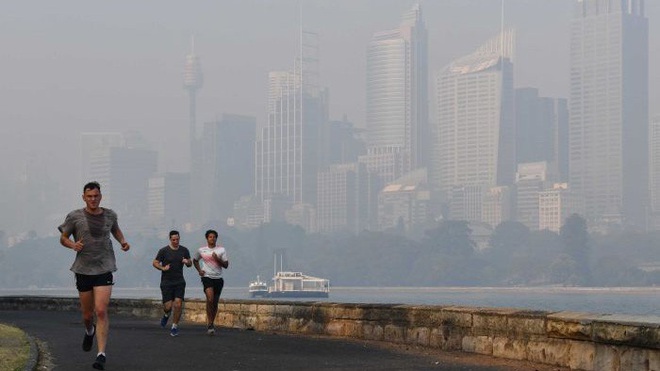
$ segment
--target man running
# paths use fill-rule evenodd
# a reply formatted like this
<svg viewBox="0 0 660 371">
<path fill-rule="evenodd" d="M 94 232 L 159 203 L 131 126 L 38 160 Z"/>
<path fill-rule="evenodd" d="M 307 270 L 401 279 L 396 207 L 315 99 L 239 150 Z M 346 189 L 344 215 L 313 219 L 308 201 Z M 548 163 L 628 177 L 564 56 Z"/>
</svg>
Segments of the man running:
<svg viewBox="0 0 660 371">
<path fill-rule="evenodd" d="M 190 267 L 192 263 L 189 251 L 186 247 L 180 245 L 180 236 L 178 231 L 173 230 L 169 232 L 169 245 L 164 247 L 159 250 L 153 262 L 153 267 L 161 271 L 161 281 L 160 286 L 162 297 L 164 315 L 161 319 L 160 325 L 164 328 L 167 324 L 171 313 L 173 312 L 172 327 L 171 325 L 170 336 L 178 336 L 178 324 L 181 316 L 185 292 L 186 284 L 183 272 L 184 265 Z"/>
<path fill-rule="evenodd" d="M 115 256 L 110 234 L 119 242 L 123 251 L 128 251 L 130 247 L 123 234 L 118 224 L 117 215 L 113 210 L 100 207 L 102 197 L 99 182 L 89 182 L 83 188 L 82 198 L 85 203 L 85 207 L 71 212 L 67 215 L 63 224 L 57 228 L 61 232 L 60 244 L 77 252 L 73 265 L 69 269 L 75 273 L 76 285 L 78 291 L 85 331 L 82 348 L 86 352 L 91 350 L 94 338 L 96 335 L 98 352 L 95 361 L 92 366 L 96 369 L 104 370 L 106 361 L 106 346 L 109 328 L 108 307 L 114 282 L 113 273 L 117 270 Z M 96 315 L 96 324 L 93 323 Z"/>
<path fill-rule="evenodd" d="M 214 323 L 217 312 L 219 299 L 224 285 L 224 281 L 222 277 L 222 270 L 228 268 L 229 264 L 226 251 L 224 247 L 216 245 L 218 234 L 215 230 L 208 230 L 205 234 L 207 242 L 207 246 L 200 247 L 195 253 L 193 259 L 193 263 L 201 278 L 204 290 L 206 300 L 207 332 L 208 335 L 215 335 Z M 202 265 L 199 264 L 201 259 Z"/>
</svg>

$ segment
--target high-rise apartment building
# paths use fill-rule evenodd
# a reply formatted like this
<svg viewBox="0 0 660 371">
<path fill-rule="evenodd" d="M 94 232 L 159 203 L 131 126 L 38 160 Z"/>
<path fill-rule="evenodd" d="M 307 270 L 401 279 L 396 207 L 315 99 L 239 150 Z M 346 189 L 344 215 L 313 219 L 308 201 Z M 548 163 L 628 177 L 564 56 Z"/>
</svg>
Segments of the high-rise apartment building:
<svg viewBox="0 0 660 371">
<path fill-rule="evenodd" d="M 428 107 L 427 31 L 422 15 L 421 6 L 418 4 L 404 14 L 400 27 L 392 30 L 375 33 L 368 47 L 367 56 L 367 119 L 366 117 L 368 155 L 380 157 L 379 163 L 384 159 L 400 163 L 381 167 L 387 169 L 399 169 L 398 173 L 385 176 L 384 180 L 389 181 L 415 169 L 427 166 L 430 153 Z"/>
<path fill-rule="evenodd" d="M 365 165 L 361 163 L 348 163 L 344 164 L 331 165 L 327 170 L 319 172 L 318 178 L 317 225 L 319 231 L 325 233 L 341 231 L 349 231 L 355 233 L 374 227 L 377 216 L 377 194 L 380 189 L 374 175 L 368 172 Z"/>
<path fill-rule="evenodd" d="M 169 229 L 182 229 L 186 230 L 189 226 L 190 218 L 190 173 L 166 173 L 151 177 L 148 181 L 148 213 L 150 226 L 157 228 L 162 231 Z"/>
<path fill-rule="evenodd" d="M 316 58 L 317 40 L 314 34 L 302 33 L 303 45 L 301 56 L 292 71 L 270 72 L 269 77 L 269 95 L 267 123 L 263 128 L 256 142 L 255 155 L 255 179 L 254 192 L 259 199 L 266 200 L 275 196 L 288 198 L 292 204 L 302 203 L 315 204 L 317 175 L 319 164 L 319 129 L 328 119 L 327 89 L 321 89 L 317 84 L 318 62 Z"/>
<path fill-rule="evenodd" d="M 114 210 L 120 214 L 125 224 L 124 228 L 129 231 L 137 231 L 146 226 L 148 219 L 148 198 L 149 180 L 157 171 L 158 153 L 148 148 L 139 134 L 132 133 L 120 134 L 121 135 L 102 133 L 84 133 L 80 139 L 97 140 L 104 141 L 108 146 L 91 150 L 83 143 L 83 151 L 87 156 L 83 158 L 83 163 L 84 174 L 89 178 L 85 181 L 98 181 L 101 185 L 105 206 Z"/>
<path fill-rule="evenodd" d="M 497 186 L 513 184 L 515 169 L 515 137 L 513 71 L 513 31 L 507 31 L 489 41 L 472 54 L 454 61 L 438 74 L 436 89 L 438 121 L 433 134 L 434 148 L 433 164 L 430 172 L 432 189 L 446 199 L 453 187 L 478 186 L 488 189 Z"/>
<path fill-rule="evenodd" d="M 254 164 L 254 142 L 256 135 L 256 117 L 232 114 L 223 114 L 220 120 L 205 123 L 201 137 L 198 141 L 199 166 L 202 171 L 198 173 L 196 178 L 191 179 L 191 183 L 196 191 L 190 196 L 196 198 L 195 204 L 199 206 L 193 216 L 196 226 L 212 221 L 219 221 L 224 223 L 233 214 L 234 204 L 241 196 L 251 194 L 254 180 L 254 173 L 251 164 Z"/>
<path fill-rule="evenodd" d="M 516 164 L 546 161 L 552 170 L 557 173 L 560 179 L 567 180 L 568 176 L 568 121 L 567 100 L 539 96 L 538 89 L 529 87 L 515 89 L 516 153 Z"/>
<path fill-rule="evenodd" d="M 631 225 L 644 226 L 647 203 L 648 181 L 648 21 L 644 14 L 644 0 L 574 0 L 574 15 L 570 27 L 570 119 L 569 132 L 570 170 L 569 183 L 572 190 L 585 196 L 586 218 L 597 222 L 602 220 L 617 221 Z"/>
</svg>

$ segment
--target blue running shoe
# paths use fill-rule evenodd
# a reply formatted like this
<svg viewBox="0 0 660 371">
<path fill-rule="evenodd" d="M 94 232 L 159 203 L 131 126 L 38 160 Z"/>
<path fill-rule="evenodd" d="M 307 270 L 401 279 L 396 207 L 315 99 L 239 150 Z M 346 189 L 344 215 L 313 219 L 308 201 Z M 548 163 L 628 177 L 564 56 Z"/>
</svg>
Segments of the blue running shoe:
<svg viewBox="0 0 660 371">
<path fill-rule="evenodd" d="M 160 326 L 164 328 L 165 328 L 169 319 L 169 316 L 165 316 L 165 315 L 161 318 L 160 322 Z"/>
<path fill-rule="evenodd" d="M 178 328 L 173 327 L 174 328 L 171 328 L 170 334 L 173 338 L 174 337 L 178 336 Z"/>
</svg>

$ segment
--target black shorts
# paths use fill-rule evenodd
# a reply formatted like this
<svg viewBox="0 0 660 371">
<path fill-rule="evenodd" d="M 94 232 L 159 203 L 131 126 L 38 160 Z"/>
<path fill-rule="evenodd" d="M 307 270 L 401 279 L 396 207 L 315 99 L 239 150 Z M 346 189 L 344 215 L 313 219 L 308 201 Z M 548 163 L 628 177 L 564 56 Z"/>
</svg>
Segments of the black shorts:
<svg viewBox="0 0 660 371">
<path fill-rule="evenodd" d="M 177 298 L 184 299 L 185 294 L 186 282 L 181 282 L 179 283 L 162 283 L 160 286 L 162 297 L 162 301 L 163 303 L 171 301 Z"/>
<path fill-rule="evenodd" d="M 219 296 L 222 291 L 224 284 L 224 279 L 222 278 L 214 279 L 206 277 L 202 277 L 201 279 L 203 286 L 204 290 L 205 290 L 211 286 L 214 290 L 214 294 L 218 296 Z"/>
<path fill-rule="evenodd" d="M 97 275 L 93 275 L 75 274 L 76 283 L 76 287 L 79 292 L 87 292 L 93 290 L 93 287 L 100 286 L 107 286 L 114 285 L 113 275 L 112 272 L 110 272 Z"/>
</svg>

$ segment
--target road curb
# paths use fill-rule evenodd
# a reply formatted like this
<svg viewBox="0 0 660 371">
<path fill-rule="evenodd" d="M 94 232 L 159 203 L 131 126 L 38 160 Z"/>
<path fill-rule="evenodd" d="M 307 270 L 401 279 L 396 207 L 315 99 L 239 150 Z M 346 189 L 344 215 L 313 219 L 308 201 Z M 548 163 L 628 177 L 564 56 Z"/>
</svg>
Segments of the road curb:
<svg viewBox="0 0 660 371">
<path fill-rule="evenodd" d="M 30 335 L 26 333 L 26 336 L 29 342 L 30 346 L 29 352 L 28 359 L 24 368 L 24 371 L 36 371 L 38 363 L 39 355 L 39 349 L 37 344 L 35 338 Z"/>
</svg>

